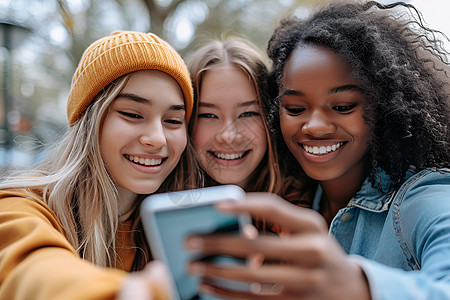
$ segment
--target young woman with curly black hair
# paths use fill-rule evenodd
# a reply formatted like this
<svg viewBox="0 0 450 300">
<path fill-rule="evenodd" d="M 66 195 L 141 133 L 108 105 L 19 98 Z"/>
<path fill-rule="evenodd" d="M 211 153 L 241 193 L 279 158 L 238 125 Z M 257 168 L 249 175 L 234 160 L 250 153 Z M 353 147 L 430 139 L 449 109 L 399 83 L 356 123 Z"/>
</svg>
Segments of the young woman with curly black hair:
<svg viewBox="0 0 450 300">
<path fill-rule="evenodd" d="M 349 2 L 335 1 L 306 20 L 292 18 L 283 22 L 270 39 L 268 53 L 273 62 L 273 76 L 278 92 L 272 103 L 275 128 L 284 141 L 286 153 L 279 153 L 302 176 L 308 178 L 308 187 L 314 191 L 313 210 L 295 207 L 282 199 L 266 194 L 248 195 L 249 199 L 241 204 L 228 203 L 219 207 L 224 211 L 233 213 L 246 212 L 280 225 L 282 232 L 279 237 L 259 235 L 249 239 L 190 237 L 187 247 L 211 254 L 224 254 L 252 258 L 247 268 L 229 268 L 196 262 L 190 265 L 191 272 L 205 276 L 204 291 L 229 298 L 296 299 L 450 299 L 450 168 L 448 66 L 447 52 L 437 38 L 439 33 L 425 26 L 418 11 L 412 6 L 402 2 L 386 5 L 375 2 Z M 231 291 L 210 284 L 215 276 L 249 282 L 251 289 L 246 292 Z"/>
</svg>

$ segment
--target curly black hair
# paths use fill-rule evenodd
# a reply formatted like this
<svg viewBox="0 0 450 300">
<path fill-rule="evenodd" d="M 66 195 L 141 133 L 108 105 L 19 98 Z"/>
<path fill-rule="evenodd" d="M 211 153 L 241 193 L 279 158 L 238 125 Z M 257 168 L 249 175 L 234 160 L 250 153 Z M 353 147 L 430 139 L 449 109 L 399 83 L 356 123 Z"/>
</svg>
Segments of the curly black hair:
<svg viewBox="0 0 450 300">
<path fill-rule="evenodd" d="M 294 17 L 283 21 L 269 40 L 268 54 L 273 62 L 272 81 L 274 93 L 278 93 L 285 64 L 293 50 L 302 45 L 312 45 L 331 48 L 352 68 L 353 76 L 365 95 L 364 118 L 370 129 L 371 135 L 368 147 L 368 154 L 371 166 L 375 171 L 379 166 L 391 176 L 393 187 L 400 185 L 410 165 L 417 169 L 449 167 L 450 146 L 449 139 L 449 70 L 448 53 L 439 37 L 448 39 L 444 34 L 425 26 L 420 12 L 412 5 L 402 2 L 385 5 L 372 1 L 363 3 L 336 1 L 321 9 L 305 21 Z M 272 108 L 270 122 L 275 134 L 280 138 L 279 116 L 277 95 L 271 95 Z M 292 166 L 292 156 L 284 145 L 280 157 L 287 157 L 291 162 L 286 164 Z"/>
</svg>

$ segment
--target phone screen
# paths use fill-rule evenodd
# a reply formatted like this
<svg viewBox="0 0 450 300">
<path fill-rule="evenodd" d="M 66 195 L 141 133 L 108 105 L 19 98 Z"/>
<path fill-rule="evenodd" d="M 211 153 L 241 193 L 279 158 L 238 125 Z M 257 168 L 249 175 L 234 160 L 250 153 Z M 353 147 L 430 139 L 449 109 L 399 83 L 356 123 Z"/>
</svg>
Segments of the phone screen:
<svg viewBox="0 0 450 300">
<path fill-rule="evenodd" d="M 156 212 L 155 217 L 161 240 L 171 273 L 173 275 L 176 287 L 182 300 L 199 299 L 214 299 L 198 295 L 198 290 L 199 278 L 186 274 L 186 266 L 189 261 L 199 259 L 196 253 L 184 250 L 183 243 L 187 236 L 193 234 L 199 234 L 235 232 L 239 232 L 239 226 L 238 219 L 234 216 L 221 214 L 215 210 L 213 206 L 209 204 L 210 205 L 196 206 L 179 210 L 169 210 Z"/>
</svg>

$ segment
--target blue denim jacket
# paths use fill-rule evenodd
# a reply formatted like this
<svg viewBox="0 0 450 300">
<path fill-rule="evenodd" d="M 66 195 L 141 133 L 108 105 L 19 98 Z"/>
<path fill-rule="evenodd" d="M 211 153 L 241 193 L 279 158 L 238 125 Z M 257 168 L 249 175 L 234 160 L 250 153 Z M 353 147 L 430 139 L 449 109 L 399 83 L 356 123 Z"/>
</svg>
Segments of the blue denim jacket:
<svg viewBox="0 0 450 300">
<path fill-rule="evenodd" d="M 331 223 L 330 232 L 337 240 L 348 254 L 361 265 L 368 279 L 373 299 L 393 300 L 420 299 L 433 300 L 450 299 L 450 169 L 444 169 L 439 172 L 428 169 L 416 173 L 408 172 L 406 180 L 400 188 L 393 192 L 384 193 L 372 186 L 368 179 L 363 184 L 360 190 L 344 209 L 340 210 Z M 385 192 L 390 184 L 389 176 L 381 171 L 378 177 Z M 316 211 L 323 192 L 319 186 L 312 206 Z"/>
</svg>

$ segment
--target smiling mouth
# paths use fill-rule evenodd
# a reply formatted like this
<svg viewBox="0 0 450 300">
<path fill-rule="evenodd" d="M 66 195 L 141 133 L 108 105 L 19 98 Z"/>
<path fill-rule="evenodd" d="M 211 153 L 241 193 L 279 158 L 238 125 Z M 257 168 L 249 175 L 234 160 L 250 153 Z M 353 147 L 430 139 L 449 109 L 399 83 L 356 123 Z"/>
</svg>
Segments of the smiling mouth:
<svg viewBox="0 0 450 300">
<path fill-rule="evenodd" d="M 333 145 L 321 146 L 312 146 L 302 145 L 306 152 L 311 154 L 318 155 L 325 155 L 329 153 L 333 152 L 340 148 L 344 143 L 342 142 L 340 142 Z"/>
<path fill-rule="evenodd" d="M 129 155 L 124 155 L 126 159 L 136 164 L 146 166 L 158 166 L 162 164 L 165 159 L 166 158 L 145 158 L 137 156 Z"/>
<path fill-rule="evenodd" d="M 240 152 L 234 153 L 224 153 L 209 151 L 207 152 L 209 153 L 214 157 L 223 160 L 230 161 L 240 159 L 248 154 L 250 152 L 249 150 L 247 151 Z"/>
</svg>

